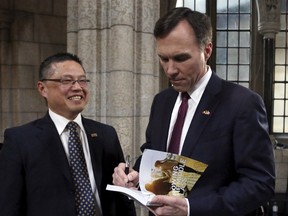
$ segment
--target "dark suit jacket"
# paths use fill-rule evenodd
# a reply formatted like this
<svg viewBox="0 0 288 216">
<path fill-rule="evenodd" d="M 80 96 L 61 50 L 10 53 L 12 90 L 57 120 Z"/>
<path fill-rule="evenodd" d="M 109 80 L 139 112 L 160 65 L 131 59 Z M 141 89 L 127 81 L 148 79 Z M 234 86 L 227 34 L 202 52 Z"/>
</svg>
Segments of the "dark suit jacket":
<svg viewBox="0 0 288 216">
<path fill-rule="evenodd" d="M 268 201 L 274 195 L 274 165 L 272 145 L 269 138 L 266 114 L 263 102 L 259 95 L 243 87 L 223 80 L 213 73 L 200 101 L 188 131 L 181 154 L 188 157 L 207 163 L 208 167 L 188 196 L 191 216 L 223 216 L 244 215 L 249 212 Z M 165 151 L 171 114 L 178 94 L 172 87 L 155 96 L 151 110 L 150 118 L 146 133 L 146 142 L 141 148 L 142 151 L 146 148 Z M 137 170 L 139 166 L 140 158 L 134 168 Z"/>
<path fill-rule="evenodd" d="M 7 129 L 4 135 L 4 145 L 0 153 L 0 216 L 76 216 L 73 188 L 69 165 L 65 152 L 56 128 L 48 114 L 43 118 L 19 127 Z M 107 183 L 111 184 L 113 172 L 118 163 L 123 161 L 123 153 L 116 132 L 114 128 L 88 119 L 83 118 L 83 123 L 88 139 L 93 169 L 95 178 L 101 201 L 103 214 L 104 216 L 123 215 L 135 215 L 134 204 L 124 196 L 120 194 L 105 191 Z M 91 136 L 91 134 L 97 134 L 97 136 Z"/>
</svg>

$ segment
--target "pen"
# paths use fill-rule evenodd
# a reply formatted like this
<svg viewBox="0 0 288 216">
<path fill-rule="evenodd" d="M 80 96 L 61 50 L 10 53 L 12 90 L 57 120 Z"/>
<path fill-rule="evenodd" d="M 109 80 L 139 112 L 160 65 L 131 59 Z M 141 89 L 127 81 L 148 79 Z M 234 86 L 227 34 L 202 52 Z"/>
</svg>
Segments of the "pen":
<svg viewBox="0 0 288 216">
<path fill-rule="evenodd" d="M 125 174 L 128 175 L 129 174 L 130 160 L 130 155 L 128 155 L 126 156 L 125 165 Z"/>
</svg>

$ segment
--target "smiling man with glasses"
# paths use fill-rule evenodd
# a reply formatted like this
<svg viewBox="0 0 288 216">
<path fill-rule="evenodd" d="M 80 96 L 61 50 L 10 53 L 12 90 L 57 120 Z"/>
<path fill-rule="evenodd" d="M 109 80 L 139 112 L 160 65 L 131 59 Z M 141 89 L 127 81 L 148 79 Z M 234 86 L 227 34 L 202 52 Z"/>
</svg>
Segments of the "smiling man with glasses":
<svg viewBox="0 0 288 216">
<path fill-rule="evenodd" d="M 1 216 L 39 215 L 44 216 L 76 216 L 80 215 L 91 216 L 112 216 L 121 215 L 136 216 L 133 203 L 127 197 L 120 194 L 114 194 L 105 190 L 107 184 L 111 184 L 114 167 L 120 162 L 124 161 L 123 154 L 116 131 L 113 127 L 85 118 L 81 114 L 88 102 L 89 95 L 88 80 L 80 59 L 75 55 L 68 53 L 60 53 L 49 57 L 42 62 L 39 72 L 38 91 L 45 100 L 48 107 L 48 112 L 44 117 L 19 127 L 7 129 L 4 134 L 4 144 L 0 154 L 0 212 Z"/>
</svg>

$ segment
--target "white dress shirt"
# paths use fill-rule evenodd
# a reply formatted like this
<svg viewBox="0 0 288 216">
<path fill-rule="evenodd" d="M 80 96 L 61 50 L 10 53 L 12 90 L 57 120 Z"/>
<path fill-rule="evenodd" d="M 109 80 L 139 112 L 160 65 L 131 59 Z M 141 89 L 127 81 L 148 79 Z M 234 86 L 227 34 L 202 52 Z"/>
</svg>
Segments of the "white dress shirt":
<svg viewBox="0 0 288 216">
<path fill-rule="evenodd" d="M 95 194 L 96 200 L 101 212 L 101 204 L 94 176 L 91 159 L 90 153 L 87 136 L 84 129 L 82 122 L 81 114 L 78 114 L 78 115 L 73 121 L 77 123 L 79 126 L 78 130 L 80 139 L 82 144 L 84 154 L 86 162 L 87 168 L 88 173 L 93 193 Z M 68 144 L 69 132 L 66 126 L 71 121 L 57 114 L 50 109 L 49 110 L 49 114 L 56 127 L 57 130 L 63 145 L 64 150 L 66 154 L 67 158 L 70 164 Z"/>
</svg>

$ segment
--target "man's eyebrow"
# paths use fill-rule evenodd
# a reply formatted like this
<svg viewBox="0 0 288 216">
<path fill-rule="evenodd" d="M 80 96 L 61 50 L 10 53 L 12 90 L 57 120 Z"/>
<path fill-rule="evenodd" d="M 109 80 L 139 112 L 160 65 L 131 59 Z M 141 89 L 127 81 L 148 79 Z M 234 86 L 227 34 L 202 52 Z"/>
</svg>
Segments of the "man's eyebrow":
<svg viewBox="0 0 288 216">
<path fill-rule="evenodd" d="M 176 58 L 179 57 L 187 57 L 185 56 L 190 57 L 191 55 L 187 53 L 178 53 L 180 54 L 176 54 L 172 56 L 173 58 L 176 57 Z"/>
<path fill-rule="evenodd" d="M 165 57 L 169 58 L 180 57 L 185 56 L 183 57 L 188 56 L 192 56 L 188 53 L 180 53 L 170 56 L 159 54 L 157 55 L 160 57 L 164 57 L 167 58 Z"/>
<path fill-rule="evenodd" d="M 63 75 L 62 78 L 72 78 L 73 80 L 74 76 L 72 75 Z M 79 78 L 77 79 L 82 78 L 86 78 L 86 75 L 81 75 L 74 78 Z"/>
<path fill-rule="evenodd" d="M 171 59 L 178 60 L 182 60 L 187 59 L 191 57 L 191 55 L 187 53 L 180 53 L 182 54 L 177 54 L 172 56 Z"/>
</svg>

